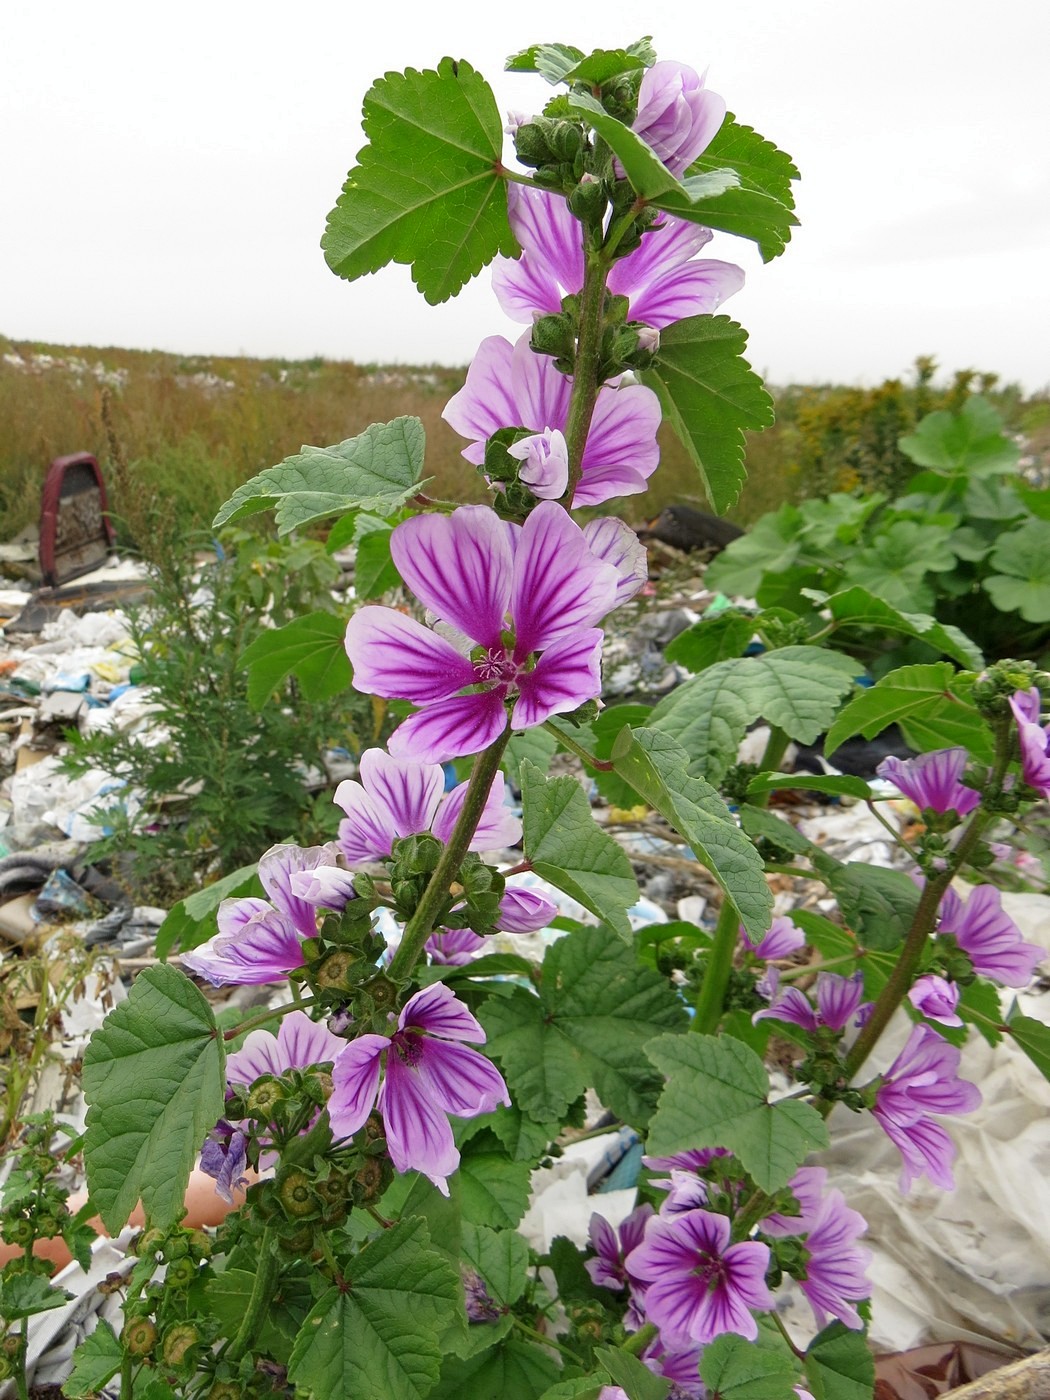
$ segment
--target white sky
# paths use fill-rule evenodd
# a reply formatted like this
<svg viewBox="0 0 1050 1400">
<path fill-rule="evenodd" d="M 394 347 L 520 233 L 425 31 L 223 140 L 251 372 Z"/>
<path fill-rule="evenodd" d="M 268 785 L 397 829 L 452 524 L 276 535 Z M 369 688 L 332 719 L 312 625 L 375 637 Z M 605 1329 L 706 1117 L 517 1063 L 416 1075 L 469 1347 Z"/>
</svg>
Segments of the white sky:
<svg viewBox="0 0 1050 1400">
<path fill-rule="evenodd" d="M 724 308 L 748 327 L 752 363 L 774 381 L 871 381 L 906 371 L 917 353 L 934 353 L 946 370 L 974 364 L 1037 389 L 1050 383 L 1050 82 L 1050 2 L 1038 0 L 736 0 L 718 6 L 668 0 L 572 7 L 561 0 L 527 0 L 520 7 L 491 0 L 301 0 L 297 3 L 183 0 L 162 6 L 117 0 L 8 0 L 0 20 L 0 332 L 19 339 L 216 353 L 464 363 L 485 333 L 517 334 L 490 294 L 487 272 L 456 301 L 430 309 L 399 266 L 349 285 L 330 274 L 317 247 L 326 217 L 361 144 L 360 105 L 368 84 L 385 70 L 433 66 L 444 53 L 469 59 L 493 85 L 501 108 L 537 109 L 551 91 L 539 77 L 503 74 L 504 56 L 532 41 L 615 46 L 652 31 L 659 55 L 709 68 L 708 83 L 739 117 L 792 154 L 803 173 L 797 208 L 803 223 L 783 257 L 764 267 L 749 244 L 717 234 L 708 252 L 746 266 L 749 284 Z M 571 17 L 592 8 L 593 23 Z"/>
</svg>

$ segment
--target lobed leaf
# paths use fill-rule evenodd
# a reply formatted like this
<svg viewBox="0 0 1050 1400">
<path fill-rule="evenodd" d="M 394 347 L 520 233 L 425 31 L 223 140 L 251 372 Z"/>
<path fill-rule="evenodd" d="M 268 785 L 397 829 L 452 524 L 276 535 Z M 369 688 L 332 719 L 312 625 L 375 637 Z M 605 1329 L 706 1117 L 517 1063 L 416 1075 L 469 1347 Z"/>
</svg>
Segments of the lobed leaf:
<svg viewBox="0 0 1050 1400">
<path fill-rule="evenodd" d="M 723 1400 L 798 1400 L 793 1386 L 797 1383 L 796 1366 L 789 1354 L 780 1347 L 762 1341 L 750 1342 L 736 1333 L 723 1333 L 703 1349 L 700 1361 L 700 1373 L 709 1393 Z"/>
<path fill-rule="evenodd" d="M 774 423 L 773 404 L 761 381 L 741 355 L 747 343 L 746 331 L 725 315 L 686 317 L 662 331 L 660 348 L 654 366 L 640 374 L 641 381 L 657 392 L 667 416 L 699 472 L 708 498 L 716 511 L 723 512 L 736 502 L 746 475 L 744 467 L 745 430 L 760 430 Z"/>
<path fill-rule="evenodd" d="M 846 1328 L 841 1322 L 833 1321 L 809 1345 L 804 1360 L 807 1382 L 815 1400 L 871 1400 L 875 1384 L 874 1359 L 865 1333 Z"/>
<path fill-rule="evenodd" d="M 326 611 L 316 611 L 297 618 L 282 627 L 263 632 L 243 651 L 239 665 L 249 672 L 247 696 L 250 707 L 258 710 L 279 690 L 289 675 L 294 674 L 299 681 L 304 698 L 309 701 L 321 701 L 349 689 L 352 675 L 344 644 L 346 620 Z"/>
<path fill-rule="evenodd" d="M 976 394 L 968 399 L 959 413 L 941 410 L 927 414 L 916 427 L 915 432 L 899 439 L 899 447 L 908 458 L 920 466 L 932 469 L 943 475 L 962 477 L 1010 472 L 1016 469 L 1020 454 L 1017 446 L 1002 430 L 1002 419 L 989 402 Z"/>
<path fill-rule="evenodd" d="M 897 632 L 920 640 L 966 667 L 979 670 L 984 666 L 983 656 L 977 647 L 957 628 L 939 623 L 933 616 L 900 610 L 875 593 L 861 586 L 854 586 L 829 596 L 824 603 L 838 628 L 875 628 L 881 631 Z"/>
</svg>

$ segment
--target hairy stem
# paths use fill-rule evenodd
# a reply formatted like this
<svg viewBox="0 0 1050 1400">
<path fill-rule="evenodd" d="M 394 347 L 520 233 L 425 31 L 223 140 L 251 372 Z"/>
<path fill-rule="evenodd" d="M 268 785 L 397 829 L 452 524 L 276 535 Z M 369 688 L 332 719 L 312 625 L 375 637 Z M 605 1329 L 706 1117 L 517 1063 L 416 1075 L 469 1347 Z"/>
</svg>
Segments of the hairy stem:
<svg viewBox="0 0 1050 1400">
<path fill-rule="evenodd" d="M 579 324 L 574 371 L 565 431 L 569 465 L 567 489 L 560 502 L 569 510 L 582 475 L 582 460 L 599 388 L 598 372 L 599 368 L 607 266 L 599 255 L 585 248 L 585 276 L 580 298 Z"/>
<path fill-rule="evenodd" d="M 244 1316 L 227 1354 L 227 1359 L 232 1362 L 238 1362 L 249 1349 L 265 1317 L 273 1294 L 277 1273 L 277 1261 L 272 1248 L 274 1233 L 272 1226 L 266 1226 L 261 1238 L 258 1262 L 252 1290 Z"/>
<path fill-rule="evenodd" d="M 599 759 L 592 754 L 582 745 L 569 735 L 559 726 L 551 720 L 544 721 L 543 727 L 553 734 L 563 746 L 590 767 L 602 771 L 611 771 L 615 768 L 613 762 Z"/>
<path fill-rule="evenodd" d="M 657 1329 L 653 1323 L 647 1323 L 630 1335 L 621 1346 L 620 1350 L 633 1355 L 639 1355 L 657 1335 Z"/>
<path fill-rule="evenodd" d="M 510 734 L 509 724 L 496 741 L 477 756 L 458 821 L 433 873 L 419 904 L 405 927 L 400 945 L 391 963 L 390 974 L 395 979 L 408 978 L 419 957 L 447 898 L 452 883 L 462 864 L 481 817 L 494 778 L 499 768 Z"/>
<path fill-rule="evenodd" d="M 279 1018 L 293 1011 L 306 1009 L 315 1004 L 315 998 L 297 998 L 289 1004 L 265 1011 L 231 1029 L 223 1031 L 223 1041 L 231 1041 L 246 1032 L 267 1024 L 275 1018 Z"/>
<path fill-rule="evenodd" d="M 725 896 L 713 937 L 713 946 L 696 1002 L 696 1012 L 691 1027 L 693 1031 L 703 1034 L 714 1034 L 721 1016 L 738 937 L 739 915 L 732 901 Z"/>
</svg>

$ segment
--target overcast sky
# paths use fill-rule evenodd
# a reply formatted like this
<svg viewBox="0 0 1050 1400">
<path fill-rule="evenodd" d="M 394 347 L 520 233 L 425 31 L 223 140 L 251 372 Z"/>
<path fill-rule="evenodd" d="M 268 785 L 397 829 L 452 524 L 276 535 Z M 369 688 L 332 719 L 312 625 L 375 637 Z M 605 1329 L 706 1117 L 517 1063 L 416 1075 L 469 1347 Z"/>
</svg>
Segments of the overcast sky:
<svg viewBox="0 0 1050 1400">
<path fill-rule="evenodd" d="M 749 329 L 751 362 L 774 381 L 872 382 L 907 370 L 917 353 L 933 353 L 946 370 L 974 365 L 1039 388 L 1050 384 L 1050 82 L 1050 2 L 1034 0 L 737 0 L 718 6 L 678 0 L 576 5 L 555 0 L 499 5 L 496 0 L 299 0 L 295 3 L 183 0 L 163 6 L 107 0 L 12 3 L 0 22 L 0 332 L 17 339 L 211 353 L 465 363 L 485 333 L 517 334 L 491 296 L 487 272 L 456 301 L 431 309 L 415 291 L 404 266 L 349 284 L 330 274 L 317 247 L 326 217 L 361 144 L 360 102 L 371 81 L 385 70 L 433 66 L 444 53 L 469 59 L 493 85 L 501 108 L 537 109 L 551 91 L 539 77 L 503 74 L 504 56 L 532 41 L 615 47 L 651 31 L 659 54 L 702 68 L 736 115 L 793 155 L 803 175 L 797 202 L 802 225 L 783 256 L 764 267 L 749 244 L 719 234 L 708 252 L 744 265 L 748 284 L 725 308 Z"/>
</svg>

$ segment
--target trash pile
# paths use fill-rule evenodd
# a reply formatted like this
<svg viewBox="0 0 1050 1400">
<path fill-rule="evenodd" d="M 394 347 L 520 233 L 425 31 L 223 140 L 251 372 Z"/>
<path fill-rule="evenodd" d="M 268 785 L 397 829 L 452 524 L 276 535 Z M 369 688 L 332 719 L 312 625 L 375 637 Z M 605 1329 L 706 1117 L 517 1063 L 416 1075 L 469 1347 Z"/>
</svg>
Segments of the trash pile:
<svg viewBox="0 0 1050 1400">
<path fill-rule="evenodd" d="M 57 928 L 105 956 L 64 1011 L 56 1049 L 67 1068 L 79 1058 L 93 1029 L 136 972 L 153 961 L 156 934 L 168 911 L 135 903 L 134 892 L 92 864 L 92 846 L 102 832 L 93 817 L 113 800 L 114 779 L 96 769 L 72 779 L 58 765 L 66 731 L 116 727 L 148 733 L 156 721 L 149 690 L 143 684 L 123 605 L 149 595 L 145 570 L 116 557 L 72 583 L 46 589 L 31 586 L 35 543 L 30 534 L 0 548 L 0 966 L 46 944 Z M 985 1106 L 952 1126 L 959 1148 L 955 1194 L 920 1185 L 901 1196 L 896 1151 L 873 1121 L 837 1109 L 831 1120 L 833 1147 L 823 1160 L 832 1180 L 870 1223 L 866 1244 L 873 1250 L 873 1343 L 888 1354 L 940 1343 L 922 1374 L 932 1396 L 1001 1362 L 1000 1346 L 1031 1350 L 1050 1334 L 1050 1087 L 1012 1043 L 995 1049 L 974 1036 L 965 1049 L 961 1073 L 981 1086 Z M 532 1202 L 520 1230 L 540 1250 L 560 1233 L 583 1245 L 593 1210 L 617 1224 L 634 1208 L 641 1149 L 635 1133 L 614 1123 L 601 1135 L 604 1110 L 591 1096 L 587 1137 L 534 1175 Z M 605 667 L 609 700 L 654 702 L 689 674 L 664 658 L 663 648 L 685 628 L 733 603 L 704 589 L 695 563 L 672 547 L 654 546 L 660 576 L 606 644 Z M 596 816 L 628 851 L 643 896 L 630 914 L 635 928 L 679 918 L 714 928 L 718 890 L 686 845 L 654 814 L 623 813 L 604 802 L 574 758 L 558 757 L 590 792 Z M 58 1382 L 76 1342 L 116 1305 L 98 1283 L 127 1266 L 127 1234 L 114 1241 L 100 1239 L 87 1274 L 71 1263 L 57 1278 L 75 1301 L 35 1320 L 30 1351 L 38 1383 Z M 838 859 L 888 867 L 904 863 L 890 832 L 861 802 L 812 802 L 797 792 L 776 808 L 778 815 Z M 1030 940 L 1050 949 L 1050 896 L 1006 893 L 1003 904 Z M 52 1067 L 36 1086 L 30 1110 L 53 1106 L 76 1127 L 85 1108 L 75 1083 Z M 822 885 L 788 876 L 772 876 L 777 915 L 824 906 Z M 536 935 L 499 934 L 499 949 L 536 957 L 559 933 L 550 928 Z M 1038 980 L 1019 997 L 1024 1013 L 1050 1024 L 1050 981 Z M 268 988 L 207 989 L 215 1005 L 266 1005 Z M 542 889 L 571 919 L 590 920 L 582 907 L 529 872 L 514 881 Z M 876 1069 L 885 1067 L 906 1036 L 904 1020 L 887 1034 Z M 882 811 L 902 828 L 916 813 L 904 800 L 882 803 Z M 900 1363 L 887 1396 L 909 1396 L 907 1363 Z M 813 1328 L 802 1308 L 784 1320 L 800 1338 Z M 222 1209 L 207 1180 L 201 1188 L 207 1211 Z M 133 815 L 137 796 L 125 792 L 122 800 Z M 506 852 L 507 866 L 519 862 L 521 852 Z"/>
</svg>

